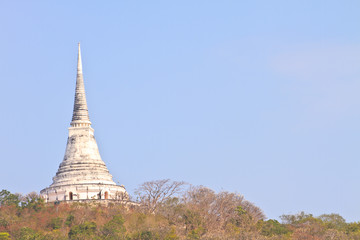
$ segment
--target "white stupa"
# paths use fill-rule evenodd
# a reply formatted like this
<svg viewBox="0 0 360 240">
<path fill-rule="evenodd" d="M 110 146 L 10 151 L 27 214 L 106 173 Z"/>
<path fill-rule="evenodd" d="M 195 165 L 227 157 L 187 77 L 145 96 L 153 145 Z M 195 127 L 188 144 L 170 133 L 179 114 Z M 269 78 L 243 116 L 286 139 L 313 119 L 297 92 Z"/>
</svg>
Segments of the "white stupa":
<svg viewBox="0 0 360 240">
<path fill-rule="evenodd" d="M 109 172 L 104 162 L 102 161 L 94 135 L 94 130 L 91 126 L 88 111 L 85 92 L 82 68 L 81 54 L 79 43 L 78 50 L 78 57 L 77 74 L 75 96 L 72 120 L 70 124 L 69 133 L 64 159 L 60 165 L 51 185 L 40 192 L 46 202 L 65 201 L 78 201 L 101 200 L 106 200 L 123 201 L 128 199 L 128 195 L 124 187 L 118 185 L 112 180 L 112 176 Z"/>
</svg>

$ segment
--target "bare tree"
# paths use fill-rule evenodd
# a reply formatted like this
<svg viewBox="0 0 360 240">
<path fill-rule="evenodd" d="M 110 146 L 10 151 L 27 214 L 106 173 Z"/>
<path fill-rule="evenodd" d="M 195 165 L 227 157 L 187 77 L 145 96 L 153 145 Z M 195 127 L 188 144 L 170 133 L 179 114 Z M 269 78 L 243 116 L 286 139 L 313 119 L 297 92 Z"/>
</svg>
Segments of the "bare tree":
<svg viewBox="0 0 360 240">
<path fill-rule="evenodd" d="M 241 195 L 224 191 L 217 193 L 207 187 L 201 186 L 194 186 L 184 193 L 182 200 L 185 205 L 185 210 L 183 217 L 186 227 L 185 231 L 189 234 L 189 231 L 202 229 L 201 236 L 202 239 L 220 239 L 227 234 L 240 237 L 236 229 L 241 229 L 247 232 L 255 231 L 257 221 L 266 218 L 260 208 L 248 201 Z M 244 237 L 235 239 L 259 239 L 251 235 L 253 237 Z M 224 239 L 230 239 L 229 236 Z"/>
<path fill-rule="evenodd" d="M 163 180 L 158 180 L 146 182 L 140 185 L 135 191 L 135 193 L 139 199 L 142 206 L 150 213 L 154 213 L 158 207 L 162 205 L 163 203 L 182 191 L 182 187 L 187 184 L 182 181 L 180 182 L 176 181 L 172 181 L 169 179 L 165 179 Z"/>
</svg>

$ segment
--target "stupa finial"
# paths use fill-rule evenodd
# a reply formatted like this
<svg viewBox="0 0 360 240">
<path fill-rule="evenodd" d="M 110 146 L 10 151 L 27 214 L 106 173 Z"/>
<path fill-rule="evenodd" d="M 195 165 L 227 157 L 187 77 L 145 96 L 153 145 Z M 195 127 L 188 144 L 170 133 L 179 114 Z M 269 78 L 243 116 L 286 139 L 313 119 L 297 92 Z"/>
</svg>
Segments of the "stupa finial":
<svg viewBox="0 0 360 240">
<path fill-rule="evenodd" d="M 79 126 L 89 126 L 91 123 L 89 119 L 88 111 L 85 92 L 85 91 L 82 68 L 82 61 L 81 56 L 80 43 L 78 43 L 78 55 L 77 74 L 76 83 L 75 96 L 73 114 L 71 125 L 72 126 L 74 127 Z"/>
</svg>

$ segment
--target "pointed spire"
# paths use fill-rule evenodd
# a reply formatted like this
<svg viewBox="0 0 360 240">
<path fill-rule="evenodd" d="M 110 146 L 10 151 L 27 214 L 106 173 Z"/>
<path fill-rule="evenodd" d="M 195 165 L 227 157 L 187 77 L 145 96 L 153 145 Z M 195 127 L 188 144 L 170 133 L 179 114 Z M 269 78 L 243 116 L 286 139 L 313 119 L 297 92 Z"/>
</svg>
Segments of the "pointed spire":
<svg viewBox="0 0 360 240">
<path fill-rule="evenodd" d="M 79 126 L 89 126 L 91 123 L 89 119 L 88 111 L 85 92 L 85 91 L 82 68 L 81 54 L 80 47 L 80 43 L 78 43 L 78 57 L 77 74 L 74 105 L 73 114 L 71 125 L 72 126 L 74 127 Z"/>
<path fill-rule="evenodd" d="M 79 74 L 82 75 L 82 63 L 81 56 L 80 41 L 78 44 L 78 57 L 77 72 L 78 75 L 77 76 L 78 78 Z"/>
</svg>

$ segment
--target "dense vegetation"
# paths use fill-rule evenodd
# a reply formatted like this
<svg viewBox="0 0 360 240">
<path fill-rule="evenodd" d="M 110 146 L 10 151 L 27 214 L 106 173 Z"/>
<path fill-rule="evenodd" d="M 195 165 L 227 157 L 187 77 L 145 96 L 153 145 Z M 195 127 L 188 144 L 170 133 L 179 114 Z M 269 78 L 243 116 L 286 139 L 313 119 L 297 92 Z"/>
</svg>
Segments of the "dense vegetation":
<svg viewBox="0 0 360 240">
<path fill-rule="evenodd" d="M 124 204 L 111 204 L 106 207 L 99 204 L 93 204 L 78 203 L 68 204 L 62 203 L 57 205 L 44 203 L 43 199 L 35 193 L 31 193 L 24 196 L 4 190 L 0 191 L 0 239 L 128 239 L 141 240 L 162 239 L 166 240 L 185 239 L 251 239 L 315 239 L 319 240 L 326 239 L 360 239 L 360 222 L 348 223 L 338 214 L 326 214 L 316 217 L 302 212 L 298 214 L 281 216 L 281 223 L 272 219 L 266 220 L 262 211 L 239 195 L 234 193 L 224 192 L 217 193 L 205 187 L 190 187 L 184 190 L 185 184 L 181 182 L 172 182 L 168 180 L 161 180 L 142 184 L 136 191 L 137 199 L 140 205 L 130 207 Z"/>
</svg>

